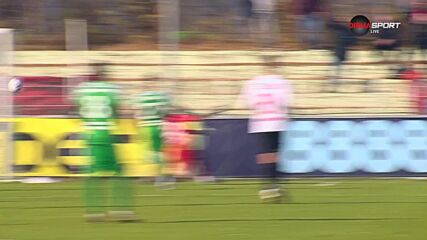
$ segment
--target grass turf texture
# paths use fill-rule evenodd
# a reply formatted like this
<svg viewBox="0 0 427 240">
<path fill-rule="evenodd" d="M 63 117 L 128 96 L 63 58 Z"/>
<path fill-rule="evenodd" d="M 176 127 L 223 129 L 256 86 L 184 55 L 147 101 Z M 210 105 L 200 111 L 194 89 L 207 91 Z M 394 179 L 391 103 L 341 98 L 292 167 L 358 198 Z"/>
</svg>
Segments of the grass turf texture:
<svg viewBox="0 0 427 240">
<path fill-rule="evenodd" d="M 274 239 L 307 239 L 350 240 L 373 239 L 378 240 L 411 239 L 427 239 L 427 180 L 393 179 L 307 179 L 289 181 L 287 186 L 293 198 L 291 203 L 275 204 L 261 204 L 257 194 L 259 183 L 255 181 L 228 181 L 220 183 L 201 184 L 189 182 L 178 183 L 176 190 L 161 191 L 148 183 L 135 183 L 136 193 L 136 211 L 143 221 L 138 223 L 86 223 L 83 218 L 84 211 L 81 195 L 81 180 L 74 180 L 51 184 L 0 183 L 0 240 L 29 239 L 35 240 L 66 239 L 168 239 L 172 240 L 183 239 L 243 239 L 247 240 Z"/>
</svg>

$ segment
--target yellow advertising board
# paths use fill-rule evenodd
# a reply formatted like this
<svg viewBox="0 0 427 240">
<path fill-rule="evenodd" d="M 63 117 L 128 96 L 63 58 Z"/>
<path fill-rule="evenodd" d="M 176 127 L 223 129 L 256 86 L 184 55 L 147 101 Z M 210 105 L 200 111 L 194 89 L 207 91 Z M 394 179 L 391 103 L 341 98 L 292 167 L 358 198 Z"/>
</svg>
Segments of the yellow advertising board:
<svg viewBox="0 0 427 240">
<path fill-rule="evenodd" d="M 81 168 L 85 166 L 88 162 L 88 158 L 85 153 L 85 144 L 81 137 L 82 128 L 79 119 L 18 118 L 14 120 L 15 136 L 15 159 L 13 167 L 15 176 L 79 176 Z M 131 176 L 153 176 L 156 171 L 156 165 L 152 164 L 150 155 L 151 153 L 148 142 L 139 140 L 135 123 L 132 119 L 119 120 L 121 121 L 113 132 L 119 141 L 115 144 L 115 148 L 119 161 L 123 163 L 126 175 Z M 0 158 L 1 162 L 5 158 Z M 3 161 L 0 165 L 3 166 Z"/>
</svg>

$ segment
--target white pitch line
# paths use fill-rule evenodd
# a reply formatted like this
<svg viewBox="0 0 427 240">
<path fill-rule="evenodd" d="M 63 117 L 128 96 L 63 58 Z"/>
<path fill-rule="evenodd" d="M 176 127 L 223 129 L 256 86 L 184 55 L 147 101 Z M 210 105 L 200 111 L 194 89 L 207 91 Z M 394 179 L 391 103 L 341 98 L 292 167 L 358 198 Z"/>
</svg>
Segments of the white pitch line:
<svg viewBox="0 0 427 240">
<path fill-rule="evenodd" d="M 13 179 L 8 179 L 6 180 L 0 180 L 0 183 L 21 183 L 22 181 L 21 180 Z"/>
<path fill-rule="evenodd" d="M 195 195 L 198 196 L 202 197 L 206 196 L 208 197 L 215 196 L 227 197 L 240 196 L 258 196 L 258 194 L 198 194 L 200 195 Z M 139 194 L 138 197 L 181 197 L 196 196 L 194 195 L 171 195 L 151 194 Z"/>
<path fill-rule="evenodd" d="M 427 180 L 427 177 L 407 177 L 403 179 L 416 180 Z"/>
<path fill-rule="evenodd" d="M 326 182 L 322 183 L 318 183 L 313 185 L 313 186 L 318 187 L 323 187 L 334 186 L 340 183 L 338 182 Z"/>
</svg>

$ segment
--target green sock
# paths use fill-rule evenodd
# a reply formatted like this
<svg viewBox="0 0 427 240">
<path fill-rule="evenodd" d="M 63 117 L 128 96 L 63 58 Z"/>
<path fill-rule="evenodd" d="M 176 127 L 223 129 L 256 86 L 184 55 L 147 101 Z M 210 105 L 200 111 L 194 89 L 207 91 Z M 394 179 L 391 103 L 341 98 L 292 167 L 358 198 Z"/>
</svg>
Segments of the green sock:
<svg viewBox="0 0 427 240">
<path fill-rule="evenodd" d="M 133 192 L 131 181 L 131 179 L 126 177 L 121 176 L 117 176 L 112 178 L 112 202 L 113 210 L 116 211 L 128 211 L 132 210 L 134 205 Z"/>
<path fill-rule="evenodd" d="M 90 214 L 97 213 L 104 213 L 106 210 L 106 206 L 107 202 L 108 194 L 104 185 L 104 180 L 100 177 L 88 177 L 85 179 L 84 186 L 84 196 L 86 207 L 86 212 Z"/>
</svg>

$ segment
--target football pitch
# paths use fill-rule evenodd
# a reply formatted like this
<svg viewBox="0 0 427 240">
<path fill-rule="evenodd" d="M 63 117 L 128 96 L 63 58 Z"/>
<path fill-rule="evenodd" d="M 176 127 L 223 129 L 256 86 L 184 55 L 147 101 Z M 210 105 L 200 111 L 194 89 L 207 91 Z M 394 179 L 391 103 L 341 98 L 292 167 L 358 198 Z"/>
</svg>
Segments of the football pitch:
<svg viewBox="0 0 427 240">
<path fill-rule="evenodd" d="M 179 182 L 175 190 L 161 190 L 148 183 L 135 183 L 136 211 L 142 221 L 135 223 L 86 223 L 83 218 L 84 209 L 81 197 L 81 180 L 71 180 L 50 184 L 0 183 L 0 239 L 4 240 L 97 239 L 131 240 L 136 239 L 165 239 L 172 240 L 185 239 L 220 240 L 227 239 L 264 240 L 283 239 L 296 240 L 303 239 L 354 240 L 371 239 L 376 240 L 411 239 L 427 239 L 427 180 L 405 179 L 370 179 L 354 178 L 340 179 L 292 179 L 283 184 L 288 190 L 292 198 L 291 202 L 276 204 L 262 204 L 258 198 L 259 181 L 251 180 L 238 180 L 210 183 Z"/>
</svg>

